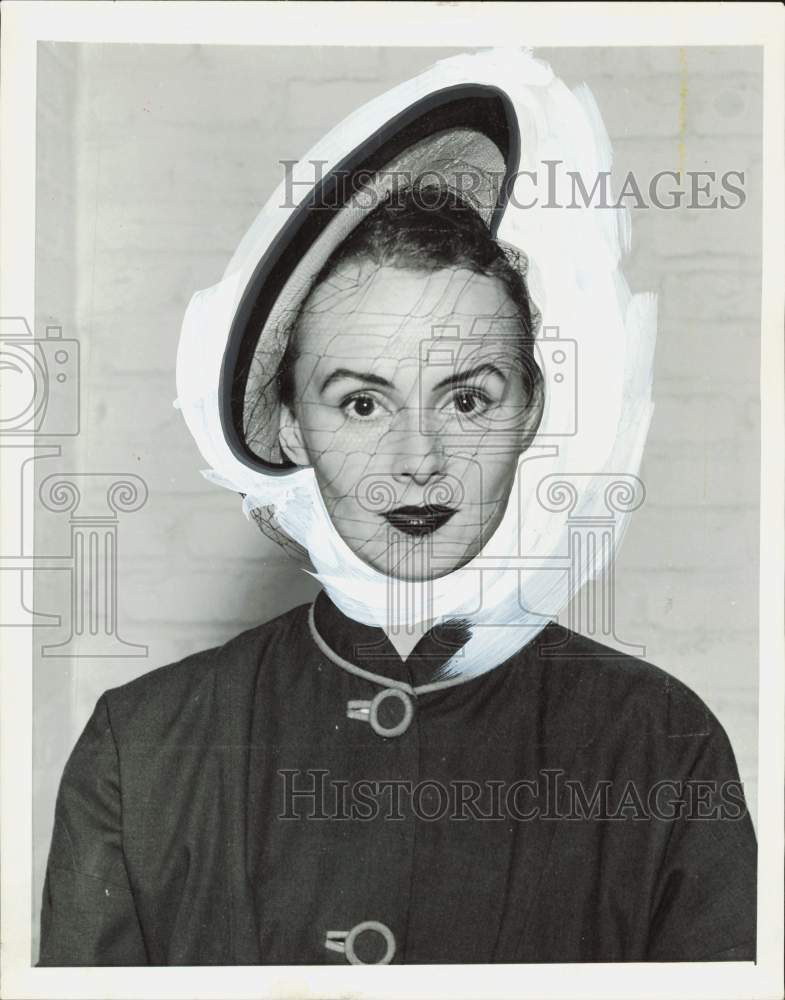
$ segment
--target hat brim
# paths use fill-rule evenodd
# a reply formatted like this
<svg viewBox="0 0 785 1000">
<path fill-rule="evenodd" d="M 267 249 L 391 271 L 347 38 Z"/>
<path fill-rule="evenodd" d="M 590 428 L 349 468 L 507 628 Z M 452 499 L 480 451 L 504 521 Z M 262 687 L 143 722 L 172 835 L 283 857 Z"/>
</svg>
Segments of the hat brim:
<svg viewBox="0 0 785 1000">
<path fill-rule="evenodd" d="M 271 321 L 285 299 L 285 312 L 290 315 L 308 289 L 307 275 L 314 274 L 360 218 L 347 219 L 349 205 L 363 186 L 357 179 L 387 174 L 392 163 L 399 169 L 413 150 L 421 154 L 410 158 L 420 174 L 428 170 L 430 154 L 436 166 L 443 166 L 443 145 L 438 140 L 440 135 L 464 133 L 484 137 L 498 155 L 503 174 L 494 188 L 492 204 L 484 205 L 481 213 L 494 236 L 504 212 L 520 160 L 520 134 L 512 104 L 502 90 L 488 85 L 463 84 L 440 89 L 414 102 L 389 119 L 326 171 L 285 219 L 256 266 L 235 313 L 224 352 L 219 383 L 219 412 L 225 442 L 243 465 L 263 471 L 292 469 L 292 465 L 280 451 L 277 438 L 277 407 L 273 400 L 249 441 L 247 404 L 249 385 L 260 350 L 267 368 L 268 392 L 277 393 L 273 378 L 285 345 L 281 338 L 281 324 Z"/>
</svg>

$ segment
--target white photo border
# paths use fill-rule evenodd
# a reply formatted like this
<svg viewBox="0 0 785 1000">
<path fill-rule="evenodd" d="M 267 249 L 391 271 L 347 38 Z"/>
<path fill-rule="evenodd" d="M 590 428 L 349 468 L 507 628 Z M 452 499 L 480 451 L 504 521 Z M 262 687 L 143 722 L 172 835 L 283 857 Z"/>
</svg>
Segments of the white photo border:
<svg viewBox="0 0 785 1000">
<path fill-rule="evenodd" d="M 292 45 L 476 46 L 505 44 L 518 35 L 533 49 L 558 46 L 757 45 L 764 50 L 764 181 L 761 376 L 761 448 L 758 959 L 756 963 L 731 963 L 345 967 L 239 967 L 40 969 L 31 967 L 32 789 L 32 635 L 29 629 L 4 629 L 0 635 L 2 725 L 0 732 L 2 847 L 2 995 L 11 998 L 166 998 L 359 997 L 603 997 L 781 997 L 783 993 L 783 815 L 785 691 L 784 665 L 785 461 L 783 353 L 785 192 L 784 100 L 785 51 L 783 7 L 767 3 L 722 3 L 636 4 L 372 3 L 10 2 L 3 3 L 0 124 L 4 152 L 0 182 L 0 316 L 34 317 L 35 241 L 36 54 L 38 41 Z M 0 509 L 0 548 L 16 529 L 7 506 Z"/>
</svg>

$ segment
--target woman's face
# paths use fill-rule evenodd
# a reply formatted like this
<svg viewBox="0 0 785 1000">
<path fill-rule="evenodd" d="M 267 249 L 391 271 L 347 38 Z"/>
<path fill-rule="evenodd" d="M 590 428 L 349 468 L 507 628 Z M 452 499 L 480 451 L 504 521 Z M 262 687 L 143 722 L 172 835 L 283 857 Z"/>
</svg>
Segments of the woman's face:
<svg viewBox="0 0 785 1000">
<path fill-rule="evenodd" d="M 536 431 L 542 412 L 541 382 L 527 377 L 523 371 L 520 318 L 501 281 L 460 268 L 423 272 L 357 261 L 345 264 L 311 293 L 297 327 L 293 407 L 282 407 L 280 441 L 295 463 L 312 465 L 331 521 L 347 545 L 364 561 L 384 573 L 403 579 L 426 579 L 444 576 L 476 555 L 500 523 L 515 479 L 518 459 Z"/>
</svg>

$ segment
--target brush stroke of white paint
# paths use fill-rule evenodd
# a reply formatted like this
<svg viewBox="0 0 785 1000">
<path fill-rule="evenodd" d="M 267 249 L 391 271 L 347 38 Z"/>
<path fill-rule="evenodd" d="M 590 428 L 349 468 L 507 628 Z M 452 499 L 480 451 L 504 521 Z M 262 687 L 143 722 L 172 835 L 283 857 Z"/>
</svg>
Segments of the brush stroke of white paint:
<svg viewBox="0 0 785 1000">
<path fill-rule="evenodd" d="M 184 320 L 177 357 L 177 404 L 209 468 L 202 475 L 219 485 L 246 495 L 243 511 L 272 505 L 278 525 L 308 551 L 318 579 L 341 610 L 357 621 L 386 628 L 409 626 L 424 619 L 467 618 L 473 637 L 443 668 L 443 678 L 474 677 L 500 664 L 528 643 L 616 553 L 580 553 L 570 574 L 553 570 L 565 560 L 569 517 L 608 517 L 608 489 L 628 508 L 615 516 L 616 547 L 640 498 L 616 480 L 637 473 L 652 413 L 651 387 L 656 318 L 654 295 L 631 295 L 619 265 L 630 243 L 627 209 L 549 208 L 542 182 L 545 160 L 559 160 L 553 194 L 558 204 L 572 203 L 571 170 L 580 173 L 590 191 L 595 177 L 611 165 L 610 143 L 597 107 L 586 85 L 570 91 L 553 73 L 549 65 L 521 49 L 494 49 L 446 59 L 360 108 L 318 142 L 293 170 L 294 180 L 312 178 L 312 160 L 325 160 L 329 169 L 391 117 L 428 94 L 459 83 L 488 84 L 506 92 L 519 122 L 522 150 L 521 171 L 537 171 L 540 183 L 534 192 L 531 177 L 520 175 L 499 227 L 498 238 L 523 252 L 530 259 L 529 288 L 543 318 L 539 338 L 548 392 L 543 422 L 534 445 L 521 459 L 513 492 L 499 527 L 478 556 L 462 568 L 430 583 L 406 583 L 408 600 L 395 600 L 397 620 L 391 622 L 390 579 L 355 557 L 332 526 L 311 469 L 266 474 L 251 469 L 234 456 L 223 437 L 218 408 L 218 376 L 234 314 L 258 261 L 288 216 L 283 181 L 251 225 L 218 284 L 193 296 Z M 559 340 L 576 353 L 577 434 L 560 436 L 569 415 L 553 377 L 552 350 L 542 331 L 558 326 Z M 538 205 L 521 209 L 535 194 L 540 194 Z"/>
</svg>

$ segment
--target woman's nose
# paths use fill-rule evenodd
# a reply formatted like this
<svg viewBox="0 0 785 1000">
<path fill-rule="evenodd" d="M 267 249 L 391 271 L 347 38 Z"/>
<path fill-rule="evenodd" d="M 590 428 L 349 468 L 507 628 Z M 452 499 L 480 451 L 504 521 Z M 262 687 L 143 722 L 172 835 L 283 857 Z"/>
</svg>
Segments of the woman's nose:
<svg viewBox="0 0 785 1000">
<path fill-rule="evenodd" d="M 393 432 L 395 440 L 390 442 L 394 450 L 392 467 L 394 477 L 403 480 L 413 481 L 420 485 L 427 483 L 432 477 L 445 475 L 445 453 L 441 434 L 438 427 L 433 426 L 421 409 L 413 408 L 405 414 L 400 414 L 397 432 Z"/>
</svg>

